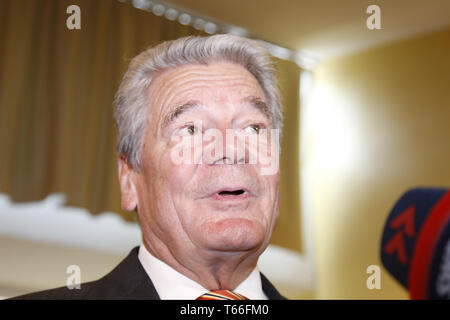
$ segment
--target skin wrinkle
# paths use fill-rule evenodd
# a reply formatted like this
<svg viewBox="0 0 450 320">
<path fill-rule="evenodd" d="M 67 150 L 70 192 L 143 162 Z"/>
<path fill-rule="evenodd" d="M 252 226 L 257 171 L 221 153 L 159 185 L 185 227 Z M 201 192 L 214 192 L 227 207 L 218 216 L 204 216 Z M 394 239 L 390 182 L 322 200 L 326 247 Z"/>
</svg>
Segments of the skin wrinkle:
<svg viewBox="0 0 450 320">
<path fill-rule="evenodd" d="M 161 73 L 156 77 L 165 77 L 169 71 L 171 73 L 171 77 L 165 81 L 166 88 L 170 88 L 167 93 L 170 97 L 169 101 L 173 99 L 171 92 L 176 91 L 180 94 L 184 95 L 185 93 L 193 90 L 198 88 L 197 83 L 199 81 L 205 81 L 205 72 L 202 70 L 198 70 L 190 71 L 188 75 L 184 74 L 179 70 L 183 68 L 178 68 L 174 69 L 170 69 Z M 235 85 L 240 86 L 240 85 L 244 86 L 248 85 L 248 79 L 240 77 L 239 79 L 234 76 L 227 76 L 222 74 L 221 76 L 215 75 L 206 79 L 210 83 L 212 87 L 220 87 L 221 83 L 230 81 L 233 81 Z M 156 96 L 151 98 L 156 102 L 160 96 L 159 92 L 155 92 Z M 160 111 L 168 108 L 169 103 L 167 101 L 164 106 Z M 159 119 L 163 118 L 160 113 L 154 118 Z M 157 126 L 158 130 L 162 127 L 158 120 Z M 177 83 L 177 86 L 173 86 L 174 83 Z M 192 81 L 196 82 L 192 85 Z M 264 97 L 264 93 L 260 96 Z M 183 87 L 186 89 L 179 89 Z M 252 75 L 252 78 L 256 81 Z M 264 104 L 266 102 L 263 100 Z M 152 110 L 154 108 L 149 108 Z"/>
<path fill-rule="evenodd" d="M 124 206 L 128 208 L 138 205 L 143 234 L 144 245 L 153 255 L 208 289 L 233 289 L 249 275 L 256 265 L 257 259 L 267 246 L 279 213 L 279 173 L 269 176 L 259 176 L 257 165 L 215 164 L 175 166 L 168 157 L 171 149 L 170 132 L 189 119 L 198 119 L 223 132 L 229 128 L 239 128 L 251 123 L 264 123 L 267 128 L 271 128 L 271 121 L 263 111 L 255 107 L 256 98 L 264 102 L 264 93 L 254 77 L 241 66 L 224 62 L 204 65 L 189 65 L 164 72 L 154 79 L 149 89 L 150 98 L 148 126 L 150 130 L 145 135 L 142 152 L 142 166 L 140 172 L 134 172 L 130 167 L 128 173 L 137 191 Z M 228 185 L 243 185 L 256 195 L 243 202 L 225 204 L 197 198 Z M 202 105 L 182 113 L 169 125 L 162 128 L 164 116 L 169 112 L 168 108 L 192 100 L 199 101 Z M 128 171 L 122 169 L 121 179 Z M 122 194 L 126 191 L 121 182 Z"/>
</svg>

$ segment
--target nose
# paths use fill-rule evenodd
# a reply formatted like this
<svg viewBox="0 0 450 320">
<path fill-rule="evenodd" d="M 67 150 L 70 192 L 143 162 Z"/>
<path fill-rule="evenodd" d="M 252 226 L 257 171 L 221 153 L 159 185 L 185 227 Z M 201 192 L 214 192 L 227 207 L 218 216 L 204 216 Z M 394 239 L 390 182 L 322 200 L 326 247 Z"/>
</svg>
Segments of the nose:
<svg viewBox="0 0 450 320">
<path fill-rule="evenodd" d="M 245 144 L 241 144 L 234 129 L 209 129 L 212 131 L 207 133 L 207 141 L 203 148 L 203 163 L 211 165 L 228 164 L 226 165 L 241 164 L 247 164 L 246 157 L 247 149 Z"/>
</svg>

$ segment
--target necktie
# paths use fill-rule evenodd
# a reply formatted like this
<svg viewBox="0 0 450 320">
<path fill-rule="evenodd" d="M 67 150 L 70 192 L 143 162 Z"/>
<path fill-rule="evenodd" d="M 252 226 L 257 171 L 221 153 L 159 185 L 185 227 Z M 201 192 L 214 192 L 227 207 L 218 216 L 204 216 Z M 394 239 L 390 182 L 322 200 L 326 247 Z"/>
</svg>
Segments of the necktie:
<svg viewBox="0 0 450 320">
<path fill-rule="evenodd" d="M 208 293 L 206 293 L 196 299 L 197 300 L 250 300 L 244 296 L 229 290 L 218 290 L 216 291 L 212 291 Z"/>
</svg>

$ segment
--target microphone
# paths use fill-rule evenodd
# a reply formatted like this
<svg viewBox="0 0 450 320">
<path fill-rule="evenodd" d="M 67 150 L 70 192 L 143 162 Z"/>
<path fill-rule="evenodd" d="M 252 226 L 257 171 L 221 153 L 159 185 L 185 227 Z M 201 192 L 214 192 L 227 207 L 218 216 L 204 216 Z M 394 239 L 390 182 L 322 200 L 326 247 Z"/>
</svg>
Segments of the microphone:
<svg viewBox="0 0 450 320">
<path fill-rule="evenodd" d="M 381 243 L 381 260 L 385 268 L 409 291 L 411 299 L 450 299 L 450 189 L 438 188 L 416 188 L 406 192 L 394 206 L 388 217 L 383 233 Z"/>
</svg>

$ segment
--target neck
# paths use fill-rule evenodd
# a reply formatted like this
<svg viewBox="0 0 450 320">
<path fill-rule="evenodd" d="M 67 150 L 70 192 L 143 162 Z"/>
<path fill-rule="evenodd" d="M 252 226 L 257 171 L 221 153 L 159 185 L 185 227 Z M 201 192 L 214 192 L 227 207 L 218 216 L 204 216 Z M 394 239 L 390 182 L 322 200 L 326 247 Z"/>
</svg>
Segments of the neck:
<svg viewBox="0 0 450 320">
<path fill-rule="evenodd" d="M 233 290 L 249 276 L 256 266 L 258 257 L 260 252 L 251 251 L 239 252 L 227 252 L 211 251 L 196 255 L 187 250 L 177 255 L 175 255 L 164 243 L 156 243 L 148 241 L 144 238 L 144 245 L 149 252 L 154 256 L 167 264 L 177 271 L 198 283 L 206 289 L 211 291 L 224 289 Z"/>
</svg>

